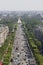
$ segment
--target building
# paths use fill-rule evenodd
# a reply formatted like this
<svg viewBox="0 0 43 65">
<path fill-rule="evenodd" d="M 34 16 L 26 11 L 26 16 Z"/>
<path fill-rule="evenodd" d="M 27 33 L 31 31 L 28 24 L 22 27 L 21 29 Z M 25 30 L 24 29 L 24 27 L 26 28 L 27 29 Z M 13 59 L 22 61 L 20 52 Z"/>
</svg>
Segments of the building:
<svg viewBox="0 0 43 65">
<path fill-rule="evenodd" d="M 21 24 L 21 21 L 19 17 L 18 22 L 18 24 Z"/>
<path fill-rule="evenodd" d="M 0 65 L 2 65 L 2 62 L 0 62 Z"/>
<path fill-rule="evenodd" d="M 41 24 L 39 27 L 37 24 L 35 30 L 40 30 L 38 31 L 43 32 L 43 26 Z"/>
<path fill-rule="evenodd" d="M 2 24 L 0 24 L 0 47 L 1 47 L 6 39 L 7 35 L 8 35 L 9 30 L 8 26 L 6 26 Z"/>
</svg>

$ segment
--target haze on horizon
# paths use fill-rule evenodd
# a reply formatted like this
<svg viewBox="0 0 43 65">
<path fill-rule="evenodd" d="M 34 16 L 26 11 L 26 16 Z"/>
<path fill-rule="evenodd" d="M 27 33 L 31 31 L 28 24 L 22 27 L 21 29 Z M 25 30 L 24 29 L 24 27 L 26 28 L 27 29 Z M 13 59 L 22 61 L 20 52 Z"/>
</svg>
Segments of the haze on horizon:
<svg viewBox="0 0 43 65">
<path fill-rule="evenodd" d="M 18 10 L 22 11 L 26 11 L 30 10 L 28 11 L 33 10 L 43 10 L 43 0 L 0 0 L 0 9 L 1 11 L 5 10 L 14 11 L 20 11 Z"/>
</svg>

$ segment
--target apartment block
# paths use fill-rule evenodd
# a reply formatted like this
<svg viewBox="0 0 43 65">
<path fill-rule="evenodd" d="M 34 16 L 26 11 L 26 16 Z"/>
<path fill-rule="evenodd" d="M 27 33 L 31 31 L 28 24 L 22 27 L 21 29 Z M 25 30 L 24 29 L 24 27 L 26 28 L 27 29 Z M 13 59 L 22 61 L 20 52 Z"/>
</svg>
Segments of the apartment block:
<svg viewBox="0 0 43 65">
<path fill-rule="evenodd" d="M 2 46 L 7 37 L 8 33 L 9 33 L 9 29 L 8 26 L 6 26 L 2 24 L 0 24 L 0 46 Z"/>
</svg>

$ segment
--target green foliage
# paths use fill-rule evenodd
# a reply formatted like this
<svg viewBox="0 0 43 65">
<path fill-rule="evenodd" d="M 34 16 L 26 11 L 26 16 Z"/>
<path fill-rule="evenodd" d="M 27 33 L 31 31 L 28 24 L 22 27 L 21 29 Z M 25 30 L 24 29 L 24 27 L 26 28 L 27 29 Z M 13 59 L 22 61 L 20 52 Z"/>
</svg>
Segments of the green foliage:
<svg viewBox="0 0 43 65">
<path fill-rule="evenodd" d="M 5 41 L 3 46 L 1 47 L 0 48 L 0 62 L 4 57 L 3 64 L 4 65 L 8 65 L 10 60 L 12 48 L 14 40 L 15 34 L 17 28 L 17 24 L 14 25 L 16 29 L 15 30 L 14 32 L 10 32 L 9 35 L 8 35 L 6 40 Z M 5 55 L 4 56 L 4 54 L 5 54 Z"/>
<path fill-rule="evenodd" d="M 41 42 L 37 39 L 35 37 L 33 33 L 34 32 L 30 30 L 33 28 L 29 28 L 29 26 L 28 27 L 25 25 L 29 25 L 27 24 L 25 23 L 24 25 L 23 23 L 24 29 L 24 31 L 26 35 L 31 48 L 35 57 L 38 64 L 39 65 L 43 65 L 43 57 L 40 53 L 39 47 L 41 46 Z M 28 31 L 28 29 L 29 29 L 29 30 Z"/>
</svg>

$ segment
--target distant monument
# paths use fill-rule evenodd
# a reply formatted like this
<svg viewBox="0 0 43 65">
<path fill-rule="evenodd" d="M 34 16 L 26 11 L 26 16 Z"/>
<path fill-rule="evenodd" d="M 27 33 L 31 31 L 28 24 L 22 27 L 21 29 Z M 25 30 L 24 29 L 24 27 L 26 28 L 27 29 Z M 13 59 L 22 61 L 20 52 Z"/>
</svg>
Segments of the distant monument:
<svg viewBox="0 0 43 65">
<path fill-rule="evenodd" d="M 20 25 L 21 23 L 21 21 L 19 17 L 18 22 Z"/>
</svg>

